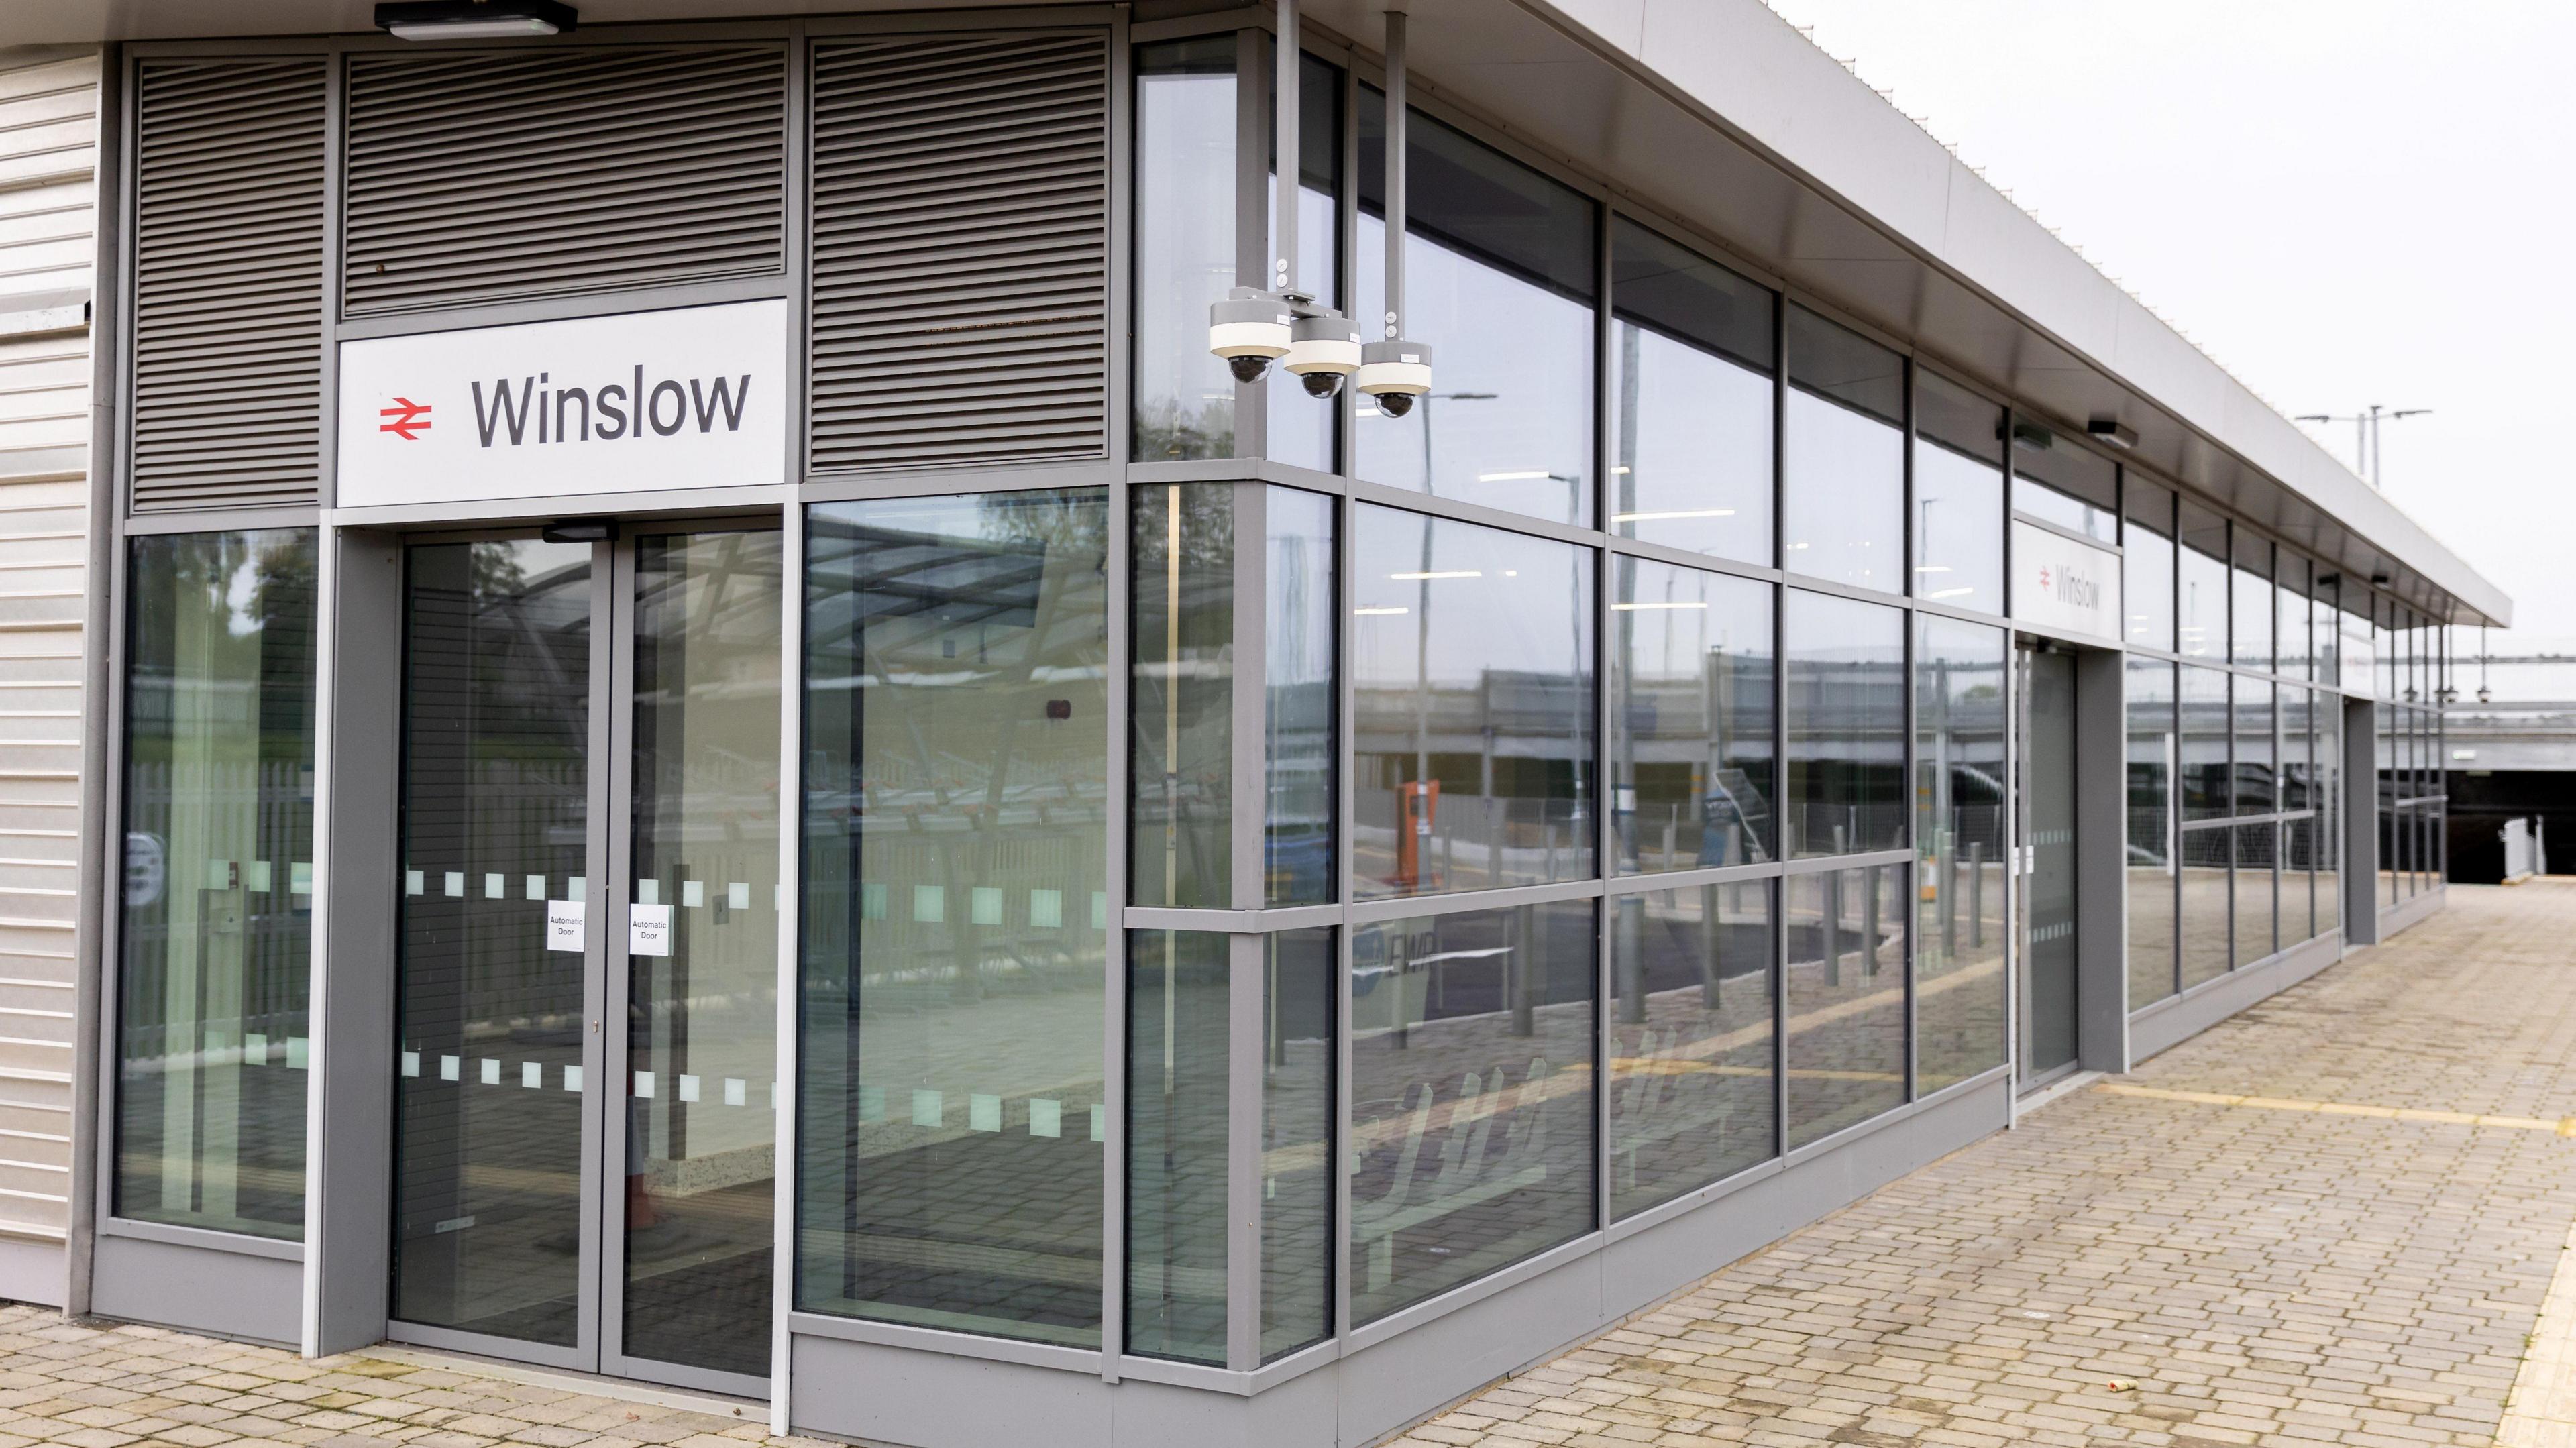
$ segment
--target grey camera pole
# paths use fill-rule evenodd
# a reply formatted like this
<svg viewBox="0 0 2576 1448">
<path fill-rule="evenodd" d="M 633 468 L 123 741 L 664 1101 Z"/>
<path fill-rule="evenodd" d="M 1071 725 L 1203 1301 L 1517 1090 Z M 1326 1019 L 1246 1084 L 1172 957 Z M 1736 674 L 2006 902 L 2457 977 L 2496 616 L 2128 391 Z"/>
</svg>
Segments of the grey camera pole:
<svg viewBox="0 0 2576 1448">
<path fill-rule="evenodd" d="M 1274 152 L 1276 168 L 1273 223 L 1277 244 L 1270 290 L 1276 293 L 1298 293 L 1298 206 L 1301 168 L 1299 106 L 1301 43 L 1298 0 L 1278 0 L 1274 87 Z"/>
<path fill-rule="evenodd" d="M 1385 338 L 1390 341 L 1401 339 L 1405 291 L 1404 253 L 1407 224 L 1407 13 L 1392 8 L 1386 13 L 1385 92 L 1384 234 L 1385 246 Z"/>
</svg>

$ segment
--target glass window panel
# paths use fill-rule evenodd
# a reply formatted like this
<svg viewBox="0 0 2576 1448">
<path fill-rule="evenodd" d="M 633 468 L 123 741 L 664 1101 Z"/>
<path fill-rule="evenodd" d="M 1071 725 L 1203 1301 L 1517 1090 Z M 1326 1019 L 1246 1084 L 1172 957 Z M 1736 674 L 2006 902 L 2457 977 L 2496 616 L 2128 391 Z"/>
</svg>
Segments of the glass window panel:
<svg viewBox="0 0 2576 1448">
<path fill-rule="evenodd" d="M 1354 870 L 1362 897 L 1420 894 L 1590 877 L 1595 873 L 1589 801 L 1594 756 L 1593 552 L 1549 540 L 1364 504 L 1355 510 L 1352 672 L 1356 693 Z"/>
<path fill-rule="evenodd" d="M 806 827 L 798 1306 L 812 1310 L 1079 1346 L 1100 1345 L 1106 883 L 1107 631 L 1107 493 L 1097 488 L 825 504 L 809 509 L 806 599 Z M 998 920 L 968 897 L 999 904 Z"/>
<path fill-rule="evenodd" d="M 1350 1222 L 1351 1320 L 1363 1325 L 1579 1236 L 1594 1227 L 1596 925 L 1593 901 L 1580 900 L 1383 922 L 1354 930 L 1351 993 Z"/>
<path fill-rule="evenodd" d="M 2277 825 L 2268 822 L 2236 826 L 2234 895 L 2235 915 L 2234 960 L 2238 969 L 2256 963 L 2276 951 L 2275 935 Z"/>
<path fill-rule="evenodd" d="M 1614 463 L 1611 480 L 1611 528 L 1624 536 L 1766 565 L 1773 561 L 1775 300 L 1769 291 L 1621 218 L 1614 223 L 1612 255 L 1615 325 L 1610 358 Z"/>
<path fill-rule="evenodd" d="M 2265 814 L 2280 809 L 2274 733 L 2274 686 L 2267 681 L 2239 675 L 2233 677 L 2234 715 L 2233 813 L 2240 815 Z"/>
<path fill-rule="evenodd" d="M 1236 483 L 1144 484 L 1133 489 L 1133 631 L 1131 637 L 1131 900 L 1139 906 L 1231 909 L 1232 729 Z"/>
<path fill-rule="evenodd" d="M 1912 591 L 1918 597 L 1998 614 L 2003 611 L 2004 482 L 2001 465 L 2004 409 L 1932 373 L 1917 371 L 1917 432 L 1914 448 L 1914 551 Z"/>
<path fill-rule="evenodd" d="M 2173 663 L 2133 657 L 2126 661 L 2126 879 L 2128 906 L 2128 1004 L 2133 1010 L 2175 993 L 2177 986 L 2176 937 L 2176 854 L 2174 779 L 2178 758 Z"/>
<path fill-rule="evenodd" d="M 130 542 L 123 789 L 124 826 L 112 1211 L 124 1218 L 292 1240 L 302 1237 L 312 883 L 316 539 L 311 529 L 148 536 Z"/>
<path fill-rule="evenodd" d="M 1905 841 L 1905 616 L 1902 611 L 1834 596 L 1790 590 L 1785 624 L 1788 664 L 1785 717 L 1787 858 L 1803 858 L 1901 848 Z"/>
<path fill-rule="evenodd" d="M 2228 973 L 2232 911 L 2230 893 L 2231 826 L 2186 829 L 2181 835 L 2180 898 L 2181 984 L 2186 990 Z"/>
<path fill-rule="evenodd" d="M 1854 586 L 1901 592 L 1904 470 L 1904 361 L 1897 354 L 1793 304 L 1788 310 L 1786 326 L 1789 390 L 1786 397 L 1784 563 L 1792 571 Z"/>
<path fill-rule="evenodd" d="M 774 528 L 639 537 L 634 551 L 632 878 L 674 903 L 663 956 L 629 955 L 629 1090 L 645 1071 L 683 1088 L 628 1096 L 622 1350 L 629 1355 L 766 1377 L 770 1370 L 767 1304 L 773 1302 L 775 1117 L 747 1108 L 776 1081 L 779 960 L 779 734 L 784 555 L 781 533 Z"/>
<path fill-rule="evenodd" d="M 2277 672 L 2297 678 L 2310 677 L 2313 655 L 2309 634 L 2309 610 L 2310 564 L 2306 559 L 2283 552 L 2278 556 L 2275 581 L 2278 623 L 2276 635 Z"/>
<path fill-rule="evenodd" d="M 1317 903 L 1332 898 L 1333 684 L 1335 547 L 1329 497 L 1252 483 L 1141 484 L 1134 491 L 1131 731 L 1130 893 L 1133 904 L 1179 908 L 1235 908 L 1232 875 L 1234 655 L 1237 528 L 1255 516 L 1266 535 L 1264 734 L 1266 789 L 1264 903 Z"/>
<path fill-rule="evenodd" d="M 2237 539 L 2237 561 L 2233 573 L 2233 598 L 2231 616 L 2231 660 L 2241 666 L 2268 670 L 2274 667 L 2275 590 L 2271 580 L 2271 544 L 2239 533 Z"/>
<path fill-rule="evenodd" d="M 1138 462 L 1230 457 L 1235 451 L 1234 386 L 1225 363 L 1208 353 L 1209 309 L 1236 284 L 1235 228 L 1237 180 L 1237 38 L 1228 33 L 1139 47 L 1136 56 L 1136 323 L 1134 455 Z"/>
<path fill-rule="evenodd" d="M 1228 1157 L 1230 936 L 1198 932 L 1140 931 L 1128 935 L 1126 1350 L 1131 1353 L 1224 1366 L 1227 1359 Z"/>
<path fill-rule="evenodd" d="M 2314 903 L 2313 874 L 2319 821 L 2313 816 L 2283 821 L 2283 851 L 2279 911 L 2279 934 L 2284 948 L 2311 938 L 2318 933 L 2312 912 Z"/>
<path fill-rule="evenodd" d="M 2313 695 L 2305 688 L 2285 685 L 2278 688 L 2279 729 L 2278 808 L 2285 811 L 2315 808 L 2309 747 Z"/>
<path fill-rule="evenodd" d="M 2001 1063 L 2005 1059 L 2006 828 L 2007 635 L 2004 630 L 1921 616 L 1915 657 L 1915 957 L 1920 1091 L 1927 1093 Z"/>
<path fill-rule="evenodd" d="M 1784 1067 L 1788 1148 L 1793 1150 L 1900 1105 L 1906 1100 L 1905 894 L 1910 867 L 1903 865 L 1823 871 L 1786 877 L 1785 927 L 1788 932 Z"/>
<path fill-rule="evenodd" d="M 2317 683 L 2333 688 L 2344 680 L 2344 612 L 2333 603 L 2337 577 L 2319 566 L 2316 570 L 2316 596 L 2308 605 L 2308 655 L 2312 661 Z"/>
<path fill-rule="evenodd" d="M 1397 419 L 1364 404 L 1357 412 L 1356 472 L 1373 481 L 1588 527 L 1593 521 L 1595 210 L 1590 199 L 1416 111 L 1408 124 L 1407 334 L 1436 346 L 1437 390 Z M 1359 106 L 1358 318 L 1383 318 L 1383 96 L 1363 86 Z"/>
<path fill-rule="evenodd" d="M 405 877 L 396 915 L 395 1018 L 397 1048 L 414 1068 L 394 1078 L 396 1215 L 391 1316 L 397 1320 L 569 1347 L 580 1339 L 587 1278 L 577 1249 L 585 1228 L 585 1119 L 596 1120 L 583 1073 L 587 973 L 582 953 L 548 949 L 549 900 L 596 902 L 609 892 L 587 889 L 593 644 L 594 546 L 525 539 L 417 545 L 406 552 L 402 711 L 403 751 L 398 855 Z M 613 1088 L 615 1115 L 623 1117 L 641 1097 Z"/>
<path fill-rule="evenodd" d="M 1340 233 L 1338 199 L 1342 190 L 1341 69 L 1301 53 L 1299 113 L 1299 268 L 1296 287 L 1326 306 L 1342 306 L 1342 274 L 1337 249 Z M 1305 392 L 1303 379 L 1275 364 L 1265 376 L 1268 441 L 1265 454 L 1274 461 L 1324 472 L 1337 471 L 1335 441 L 1341 404 L 1338 399 L 1318 399 Z M 1277 257 L 1275 117 L 1265 116 L 1267 156 L 1262 191 L 1266 227 L 1265 256 Z M 1263 76 L 1276 75 L 1272 36 L 1261 35 Z"/>
<path fill-rule="evenodd" d="M 2128 485 L 2131 514 L 2123 539 L 2125 557 L 2123 565 L 2126 638 L 2131 647 L 2175 650 L 2175 547 L 2172 537 L 2171 496 L 2155 486 L 2132 480 Z"/>
<path fill-rule="evenodd" d="M 1622 873 L 1753 863 L 1773 859 L 1774 666 L 1772 585 L 1620 556 L 1613 561 L 1618 590 L 1612 608 L 1614 810 Z"/>
<path fill-rule="evenodd" d="M 2342 795 L 2341 743 L 2342 696 L 2321 692 L 2316 722 L 2316 792 L 2320 803 L 2316 849 L 2315 916 L 2319 933 L 2342 928 L 2340 873 L 2345 808 Z"/>
<path fill-rule="evenodd" d="M 1621 896 L 1613 902 L 1610 1191 L 1614 1219 L 1653 1207 L 1776 1155 L 1774 1087 L 1772 881 L 1755 880 Z"/>
<path fill-rule="evenodd" d="M 1336 613 L 1338 558 L 1332 498 L 1276 486 L 1266 489 L 1265 738 L 1266 817 L 1264 902 L 1271 906 L 1324 903 L 1335 899 L 1336 742 L 1339 712 L 1335 691 Z"/>
<path fill-rule="evenodd" d="M 1335 933 L 1329 927 L 1276 932 L 1263 937 L 1263 1038 L 1267 1054 L 1262 1070 L 1261 1361 L 1271 1361 L 1331 1336 L 1334 1300 L 1332 1219 L 1334 1188 L 1330 1146 L 1336 1066 L 1334 1020 L 1339 978 Z"/>
<path fill-rule="evenodd" d="M 2216 515 L 2185 500 L 2180 504 L 2181 548 L 2177 589 L 2177 652 L 2185 656 L 2224 662 L 2228 656 L 2228 584 L 2226 524 Z"/>
<path fill-rule="evenodd" d="M 2104 543 L 2117 543 L 2117 465 L 2026 417 L 2014 419 L 2012 463 L 2014 475 L 2012 503 L 2014 510 L 2061 526 Z"/>
<path fill-rule="evenodd" d="M 2229 787 L 2229 675 L 2218 670 L 2185 665 L 2180 669 L 2181 693 L 2179 709 L 2181 788 L 2185 821 L 2221 818 L 2232 812 Z"/>
</svg>

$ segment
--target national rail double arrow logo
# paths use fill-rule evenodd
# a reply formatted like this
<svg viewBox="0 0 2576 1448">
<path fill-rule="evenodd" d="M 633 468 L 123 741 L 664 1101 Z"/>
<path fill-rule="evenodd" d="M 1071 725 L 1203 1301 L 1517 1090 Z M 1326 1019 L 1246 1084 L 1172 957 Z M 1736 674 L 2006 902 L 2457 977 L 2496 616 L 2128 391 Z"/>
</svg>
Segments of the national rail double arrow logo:
<svg viewBox="0 0 2576 1448">
<path fill-rule="evenodd" d="M 433 405 L 416 403 L 406 397 L 397 396 L 392 400 L 399 405 L 380 410 L 380 416 L 389 420 L 380 425 L 380 431 L 397 434 L 407 441 L 419 441 L 419 431 L 429 429 L 433 424 L 429 417 Z"/>
</svg>

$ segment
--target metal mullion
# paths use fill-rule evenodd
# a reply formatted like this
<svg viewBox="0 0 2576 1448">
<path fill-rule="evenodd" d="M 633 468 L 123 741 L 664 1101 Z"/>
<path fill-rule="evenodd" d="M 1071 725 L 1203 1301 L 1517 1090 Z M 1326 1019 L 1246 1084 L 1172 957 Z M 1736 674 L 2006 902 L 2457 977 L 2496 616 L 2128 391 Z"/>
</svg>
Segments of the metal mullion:
<svg viewBox="0 0 2576 1448">
<path fill-rule="evenodd" d="M 598 931 L 599 991 L 603 1007 L 596 1015 L 604 1065 L 599 1080 L 622 1100 L 632 1091 L 632 1030 L 625 1027 L 633 999 L 629 920 L 635 875 L 634 754 L 636 543 L 632 535 L 594 545 L 594 568 L 608 577 L 606 607 L 595 605 L 591 632 L 595 674 L 600 671 L 596 653 L 605 650 L 608 687 L 604 720 L 593 721 L 593 738 L 605 738 L 606 748 L 590 762 L 593 797 L 606 796 L 605 818 L 593 831 L 606 845 L 593 862 L 607 882 L 611 909 Z M 625 1193 L 609 1190 L 604 1165 L 596 1210 L 601 1248 L 596 1278 L 596 1351 L 601 1370 L 628 1374 L 624 1342 L 624 1295 Z M 626 1112 L 608 1110 L 609 1091 L 601 1092 L 599 1151 L 621 1148 L 610 1133 L 629 1131 Z M 596 566 L 603 553 L 607 568 Z"/>
<path fill-rule="evenodd" d="M 1785 292 L 1775 299 L 1772 314 L 1772 565 L 1783 581 L 1770 589 L 1772 660 L 1772 785 L 1774 797 L 1772 855 L 1777 861 L 1789 854 L 1789 799 L 1788 706 L 1790 663 L 1787 645 L 1786 542 L 1786 416 L 1789 364 L 1786 330 L 1788 307 Z M 1788 1003 L 1787 885 L 1785 875 L 1769 888 L 1770 962 L 1770 998 L 1772 1021 L 1773 1150 L 1769 1159 L 1778 1162 L 1788 1151 L 1787 1025 Z"/>
<path fill-rule="evenodd" d="M 1351 1033 L 1353 936 L 1357 877 L 1351 840 L 1356 794 L 1356 693 L 1349 671 L 1355 629 L 1350 604 L 1355 548 L 1355 508 L 1346 499 L 1335 506 L 1335 651 L 1332 671 L 1335 714 L 1333 879 L 1341 920 L 1335 933 L 1332 1032 L 1334 1071 L 1328 1145 L 1333 1198 L 1331 1217 L 1331 1333 L 1337 1353 L 1348 1342 L 1351 1330 L 1350 1253 L 1351 1172 L 1348 1168 L 1353 1061 Z"/>
<path fill-rule="evenodd" d="M 583 1046 L 585 1084 L 581 1121 L 581 1194 L 576 1355 L 597 1372 L 602 1359 L 603 1306 L 601 1299 L 612 1219 L 622 1228 L 622 1200 L 610 1202 L 604 1160 L 613 1097 L 621 1104 L 626 1091 L 608 1073 L 611 1053 L 609 1020 L 623 1021 L 622 1012 L 613 1012 L 608 990 L 611 919 L 623 924 L 626 890 L 614 848 L 624 834 L 613 819 L 615 795 L 610 767 L 618 741 L 616 656 L 617 544 L 604 541 L 592 545 L 590 602 L 591 642 L 586 796 L 584 1010 L 590 1024 Z"/>
<path fill-rule="evenodd" d="M 1802 591 L 1837 597 L 1887 608 L 1906 608 L 1912 603 L 1904 595 L 1848 585 L 1826 579 L 1793 573 L 1784 573 L 1784 584 Z M 1981 621 L 1989 623 L 2002 622 L 1987 615 Z"/>
<path fill-rule="evenodd" d="M 1616 874 L 1616 843 L 1611 834 L 1610 741 L 1613 701 L 1610 687 L 1614 588 L 1612 555 L 1596 546 L 1589 554 L 1594 571 L 1592 688 L 1594 708 L 1590 781 L 1594 852 L 1592 874 L 1605 882 L 1605 895 L 1593 906 L 1595 954 L 1592 1093 L 1594 1108 L 1594 1228 L 1605 1230 L 1612 1218 L 1610 1094 L 1607 1077 L 1612 1054 L 1610 1040 L 1614 901 L 1606 896 L 1606 882 Z M 1611 456 L 1609 358 L 1613 341 L 1613 216 L 1607 204 L 1593 205 L 1595 248 L 1592 381 L 1593 480 L 1592 525 L 1606 541 L 1609 531 Z"/>
<path fill-rule="evenodd" d="M 1605 881 L 1604 894 L 1611 897 L 1692 889 L 1710 885 L 1729 884 L 1780 877 L 1784 873 L 1781 863 L 1775 861 L 1746 865 L 1703 867 L 1675 871 L 1616 875 Z"/>
<path fill-rule="evenodd" d="M 1755 869 L 1775 871 L 1785 876 L 1799 876 L 1844 870 L 1874 868 L 1906 862 L 1912 858 L 1911 849 L 1896 849 L 1838 855 L 1803 857 Z"/>
<path fill-rule="evenodd" d="M 1229 934 L 1261 934 L 1338 925 L 1344 917 L 1344 908 L 1337 904 L 1319 904 L 1251 910 L 1176 908 L 1128 906 L 1120 911 L 1126 930 L 1177 931 Z"/>
<path fill-rule="evenodd" d="M 1632 556 L 1697 570 L 1775 584 L 1783 581 L 1784 575 L 1778 570 L 1764 565 L 1633 538 L 1611 532 L 1601 535 L 1601 543 L 1613 556 Z"/>
<path fill-rule="evenodd" d="M 1558 523 L 1532 515 L 1353 478 L 1348 483 L 1349 495 L 1356 500 L 1431 516 L 1466 522 L 1502 531 L 1515 532 L 1586 547 L 1600 547 L 1605 540 L 1595 529 Z"/>
<path fill-rule="evenodd" d="M 1920 950 L 1918 902 L 1923 844 L 1915 802 L 1923 797 L 1914 774 L 1923 765 L 1919 755 L 1920 702 L 1916 685 L 1922 631 L 1917 616 L 1909 609 L 1904 618 L 1902 691 L 1903 735 L 1900 778 L 1908 801 L 1901 824 L 1911 854 L 1900 896 L 1904 913 L 1905 948 L 1903 961 L 1905 1100 L 1919 1100 L 1919 1008 L 1917 984 Z M 1920 368 L 1909 361 L 1905 368 L 1901 506 L 1901 585 L 1910 603 L 1915 589 L 1915 465 Z"/>
<path fill-rule="evenodd" d="M 1261 1355 L 1261 1293 L 1263 1143 L 1262 1120 L 1265 1051 L 1263 1025 L 1266 936 L 1238 935 L 1228 938 L 1229 965 L 1227 1081 L 1226 1356 L 1229 1369 L 1246 1372 L 1258 1366 Z"/>
<path fill-rule="evenodd" d="M 2028 651 L 2008 635 L 2008 651 L 2004 776 L 2008 866 L 2004 880 L 2004 920 L 2002 930 L 2005 966 L 2005 1060 L 2008 1071 L 2006 1128 L 2017 1126 L 2022 1075 L 2019 1010 L 2024 962 L 2019 938 L 2021 863 L 2025 830 L 2021 748 L 2025 727 Z M 2007 529 L 2007 577 L 2009 581 L 2009 533 Z M 2007 412 L 2006 433 L 2009 438 L 2010 424 Z"/>
<path fill-rule="evenodd" d="M 1236 111 L 1235 284 L 1266 290 L 1270 286 L 1266 187 L 1269 161 L 1270 81 L 1263 51 L 1268 29 L 1248 27 L 1237 31 Z M 1237 458 L 1267 457 L 1267 381 L 1234 382 L 1234 453 Z"/>
<path fill-rule="evenodd" d="M 781 515 L 780 696 L 778 910 L 774 1052 L 772 1292 L 769 1416 L 773 1436 L 792 1431 L 792 1317 L 796 1282 L 796 1215 L 801 1167 L 799 1144 L 802 972 L 803 719 L 804 509 L 791 501 Z"/>
<path fill-rule="evenodd" d="M 1602 881 L 1597 878 L 1486 890 L 1376 899 L 1354 903 L 1347 907 L 1347 918 L 1354 927 L 1382 922 L 1597 898 L 1605 893 Z"/>
<path fill-rule="evenodd" d="M 1100 1188 L 1101 1276 L 1099 1370 L 1103 1383 L 1119 1382 L 1124 1349 L 1125 1195 L 1127 1136 L 1127 1029 L 1129 986 L 1127 929 L 1121 913 L 1113 907 L 1105 919 L 1101 1045 L 1104 1134 Z M 1134 617 L 1133 490 L 1120 471 L 1113 470 L 1106 486 L 1105 577 L 1107 611 L 1105 689 L 1107 719 L 1104 771 L 1104 885 L 1107 900 L 1122 903 L 1130 898 L 1128 824 L 1132 809 L 1130 758 L 1133 656 L 1130 624 Z"/>
</svg>

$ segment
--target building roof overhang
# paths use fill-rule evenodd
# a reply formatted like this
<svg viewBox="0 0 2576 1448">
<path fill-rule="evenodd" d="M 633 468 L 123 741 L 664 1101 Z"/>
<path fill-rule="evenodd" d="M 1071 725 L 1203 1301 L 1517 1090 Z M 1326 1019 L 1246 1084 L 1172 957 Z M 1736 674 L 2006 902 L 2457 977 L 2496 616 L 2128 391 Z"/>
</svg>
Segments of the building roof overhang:
<svg viewBox="0 0 2576 1448">
<path fill-rule="evenodd" d="M 1307 19 L 1368 50 L 1381 44 L 1389 7 L 1411 13 L 1415 92 L 1471 115 L 1514 143 L 1594 176 L 1611 192 L 1713 239 L 1750 267 L 1818 297 L 1934 361 L 2014 396 L 2074 433 L 2099 416 L 2136 430 L 2131 460 L 2225 506 L 2357 578 L 2386 578 L 2385 588 L 2441 622 L 2510 624 L 2511 600 L 2421 525 L 1758 0 L 1384 0 L 1302 0 Z M 0 44 L 372 31 L 368 0 L 247 0 L 212 10 L 196 0 L 16 0 L 0 28 Z M 582 0 L 584 33 L 614 24 L 866 11 L 986 8 L 947 0 Z M 1240 8 L 1256 19 L 1267 7 L 1224 0 L 1137 0 L 1137 19 Z"/>
</svg>

